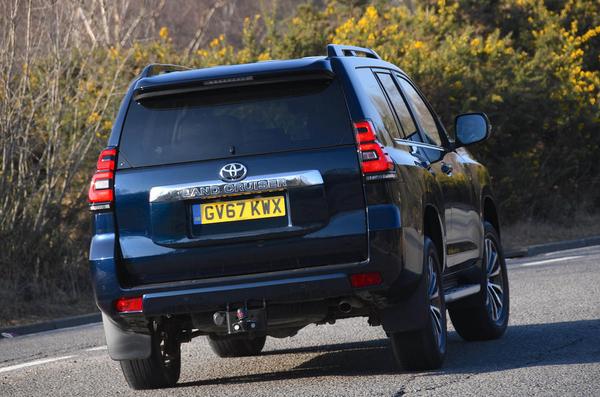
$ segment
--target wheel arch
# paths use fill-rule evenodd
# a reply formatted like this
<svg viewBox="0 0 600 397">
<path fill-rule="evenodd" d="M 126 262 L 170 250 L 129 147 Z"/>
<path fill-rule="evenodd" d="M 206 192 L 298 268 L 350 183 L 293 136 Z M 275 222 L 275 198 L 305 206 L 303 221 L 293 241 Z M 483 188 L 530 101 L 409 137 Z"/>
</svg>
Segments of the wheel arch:
<svg viewBox="0 0 600 397">
<path fill-rule="evenodd" d="M 500 229 L 500 225 L 497 207 L 494 200 L 491 195 L 484 193 L 482 200 L 482 210 L 483 220 L 491 223 L 500 237 L 501 232 Z"/>
<path fill-rule="evenodd" d="M 446 262 L 445 247 L 444 240 L 445 242 L 444 232 L 441 219 L 438 210 L 433 205 L 427 204 L 424 209 L 423 217 L 423 231 L 424 235 L 432 239 L 436 247 L 438 256 L 444 268 Z"/>
</svg>

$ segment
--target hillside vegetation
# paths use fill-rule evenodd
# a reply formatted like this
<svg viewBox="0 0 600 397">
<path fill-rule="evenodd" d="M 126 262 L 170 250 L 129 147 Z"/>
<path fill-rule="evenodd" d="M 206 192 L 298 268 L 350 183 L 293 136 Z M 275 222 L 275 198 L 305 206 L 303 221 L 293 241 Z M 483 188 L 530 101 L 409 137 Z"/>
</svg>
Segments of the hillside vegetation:
<svg viewBox="0 0 600 397">
<path fill-rule="evenodd" d="M 505 223 L 526 219 L 567 222 L 573 214 L 600 209 L 600 3 L 592 0 L 537 0 L 341 1 L 311 2 L 294 7 L 286 1 L 284 7 L 259 7 L 262 13 L 239 20 L 236 39 L 229 40 L 227 30 L 208 38 L 203 26 L 222 4 L 203 2 L 207 9 L 189 22 L 198 26 L 189 44 L 173 39 L 174 30 L 160 24 L 161 2 L 148 0 L 126 9 L 129 2 L 88 1 L 83 3 L 58 0 L 52 2 L 14 0 L 0 5 L 0 171 L 0 324 L 26 313 L 41 302 L 70 303 L 90 296 L 86 256 L 89 239 L 89 218 L 85 196 L 96 158 L 105 143 L 121 99 L 129 83 L 148 62 L 171 63 L 200 67 L 324 54 L 325 45 L 330 42 L 372 47 L 385 59 L 402 67 L 421 87 L 451 132 L 454 115 L 469 111 L 485 111 L 493 123 L 492 139 L 472 149 L 490 169 Z"/>
</svg>

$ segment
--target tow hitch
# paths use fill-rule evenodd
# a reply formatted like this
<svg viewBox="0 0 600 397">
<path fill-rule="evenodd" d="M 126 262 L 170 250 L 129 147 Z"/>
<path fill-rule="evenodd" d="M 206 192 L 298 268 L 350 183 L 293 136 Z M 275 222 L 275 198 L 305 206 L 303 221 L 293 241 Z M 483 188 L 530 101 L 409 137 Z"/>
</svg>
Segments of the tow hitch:
<svg viewBox="0 0 600 397">
<path fill-rule="evenodd" d="M 228 303 L 226 311 L 218 311 L 213 314 L 213 320 L 216 326 L 222 326 L 226 325 L 228 334 L 236 334 L 248 332 L 262 332 L 266 331 L 266 302 L 263 302 L 263 307 L 249 309 L 247 303 L 233 310 Z"/>
</svg>

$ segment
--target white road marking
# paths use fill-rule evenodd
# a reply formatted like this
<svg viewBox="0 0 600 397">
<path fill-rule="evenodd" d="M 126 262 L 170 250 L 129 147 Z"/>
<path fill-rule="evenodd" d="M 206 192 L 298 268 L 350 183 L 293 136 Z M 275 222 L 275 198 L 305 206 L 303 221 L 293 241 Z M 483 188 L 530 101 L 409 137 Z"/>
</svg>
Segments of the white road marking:
<svg viewBox="0 0 600 397">
<path fill-rule="evenodd" d="M 106 345 L 102 345 L 104 346 L 99 346 L 91 348 L 85 349 L 85 351 L 90 352 L 104 350 L 108 349 Z"/>
<path fill-rule="evenodd" d="M 57 361 L 64 360 L 76 357 L 76 355 L 70 355 L 61 357 L 42 359 L 33 361 L 15 365 L 11 366 L 5 367 L 0 368 L 0 373 L 8 372 L 11 371 L 28 367 L 45 364 Z"/>
<path fill-rule="evenodd" d="M 552 263 L 557 262 L 566 261 L 576 259 L 583 257 L 582 255 L 577 255 L 579 256 L 568 256 L 543 260 L 536 261 L 517 264 L 513 264 L 509 267 L 527 267 L 540 265 Z"/>
<path fill-rule="evenodd" d="M 67 331 L 74 331 L 87 328 L 98 327 L 102 327 L 102 322 L 92 323 L 69 327 L 53 329 L 45 331 L 37 332 L 29 334 L 20 335 L 14 334 L 11 336 L 14 338 L 35 338 L 41 335 L 50 335 L 60 333 Z"/>
</svg>

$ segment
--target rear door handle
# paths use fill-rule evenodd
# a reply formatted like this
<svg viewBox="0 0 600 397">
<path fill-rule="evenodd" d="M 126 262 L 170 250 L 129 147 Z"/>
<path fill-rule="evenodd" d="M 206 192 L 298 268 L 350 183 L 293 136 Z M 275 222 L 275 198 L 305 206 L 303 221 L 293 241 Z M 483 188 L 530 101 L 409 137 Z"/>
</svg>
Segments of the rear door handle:
<svg viewBox="0 0 600 397">
<path fill-rule="evenodd" d="M 412 152 L 413 156 L 418 159 L 416 160 L 415 161 L 415 165 L 417 165 L 429 170 L 431 167 L 430 163 L 424 156 L 417 152 Z"/>
<path fill-rule="evenodd" d="M 441 167 L 441 171 L 446 174 L 449 175 L 451 175 L 453 170 L 453 166 L 451 164 L 447 163 L 442 163 Z"/>
</svg>

